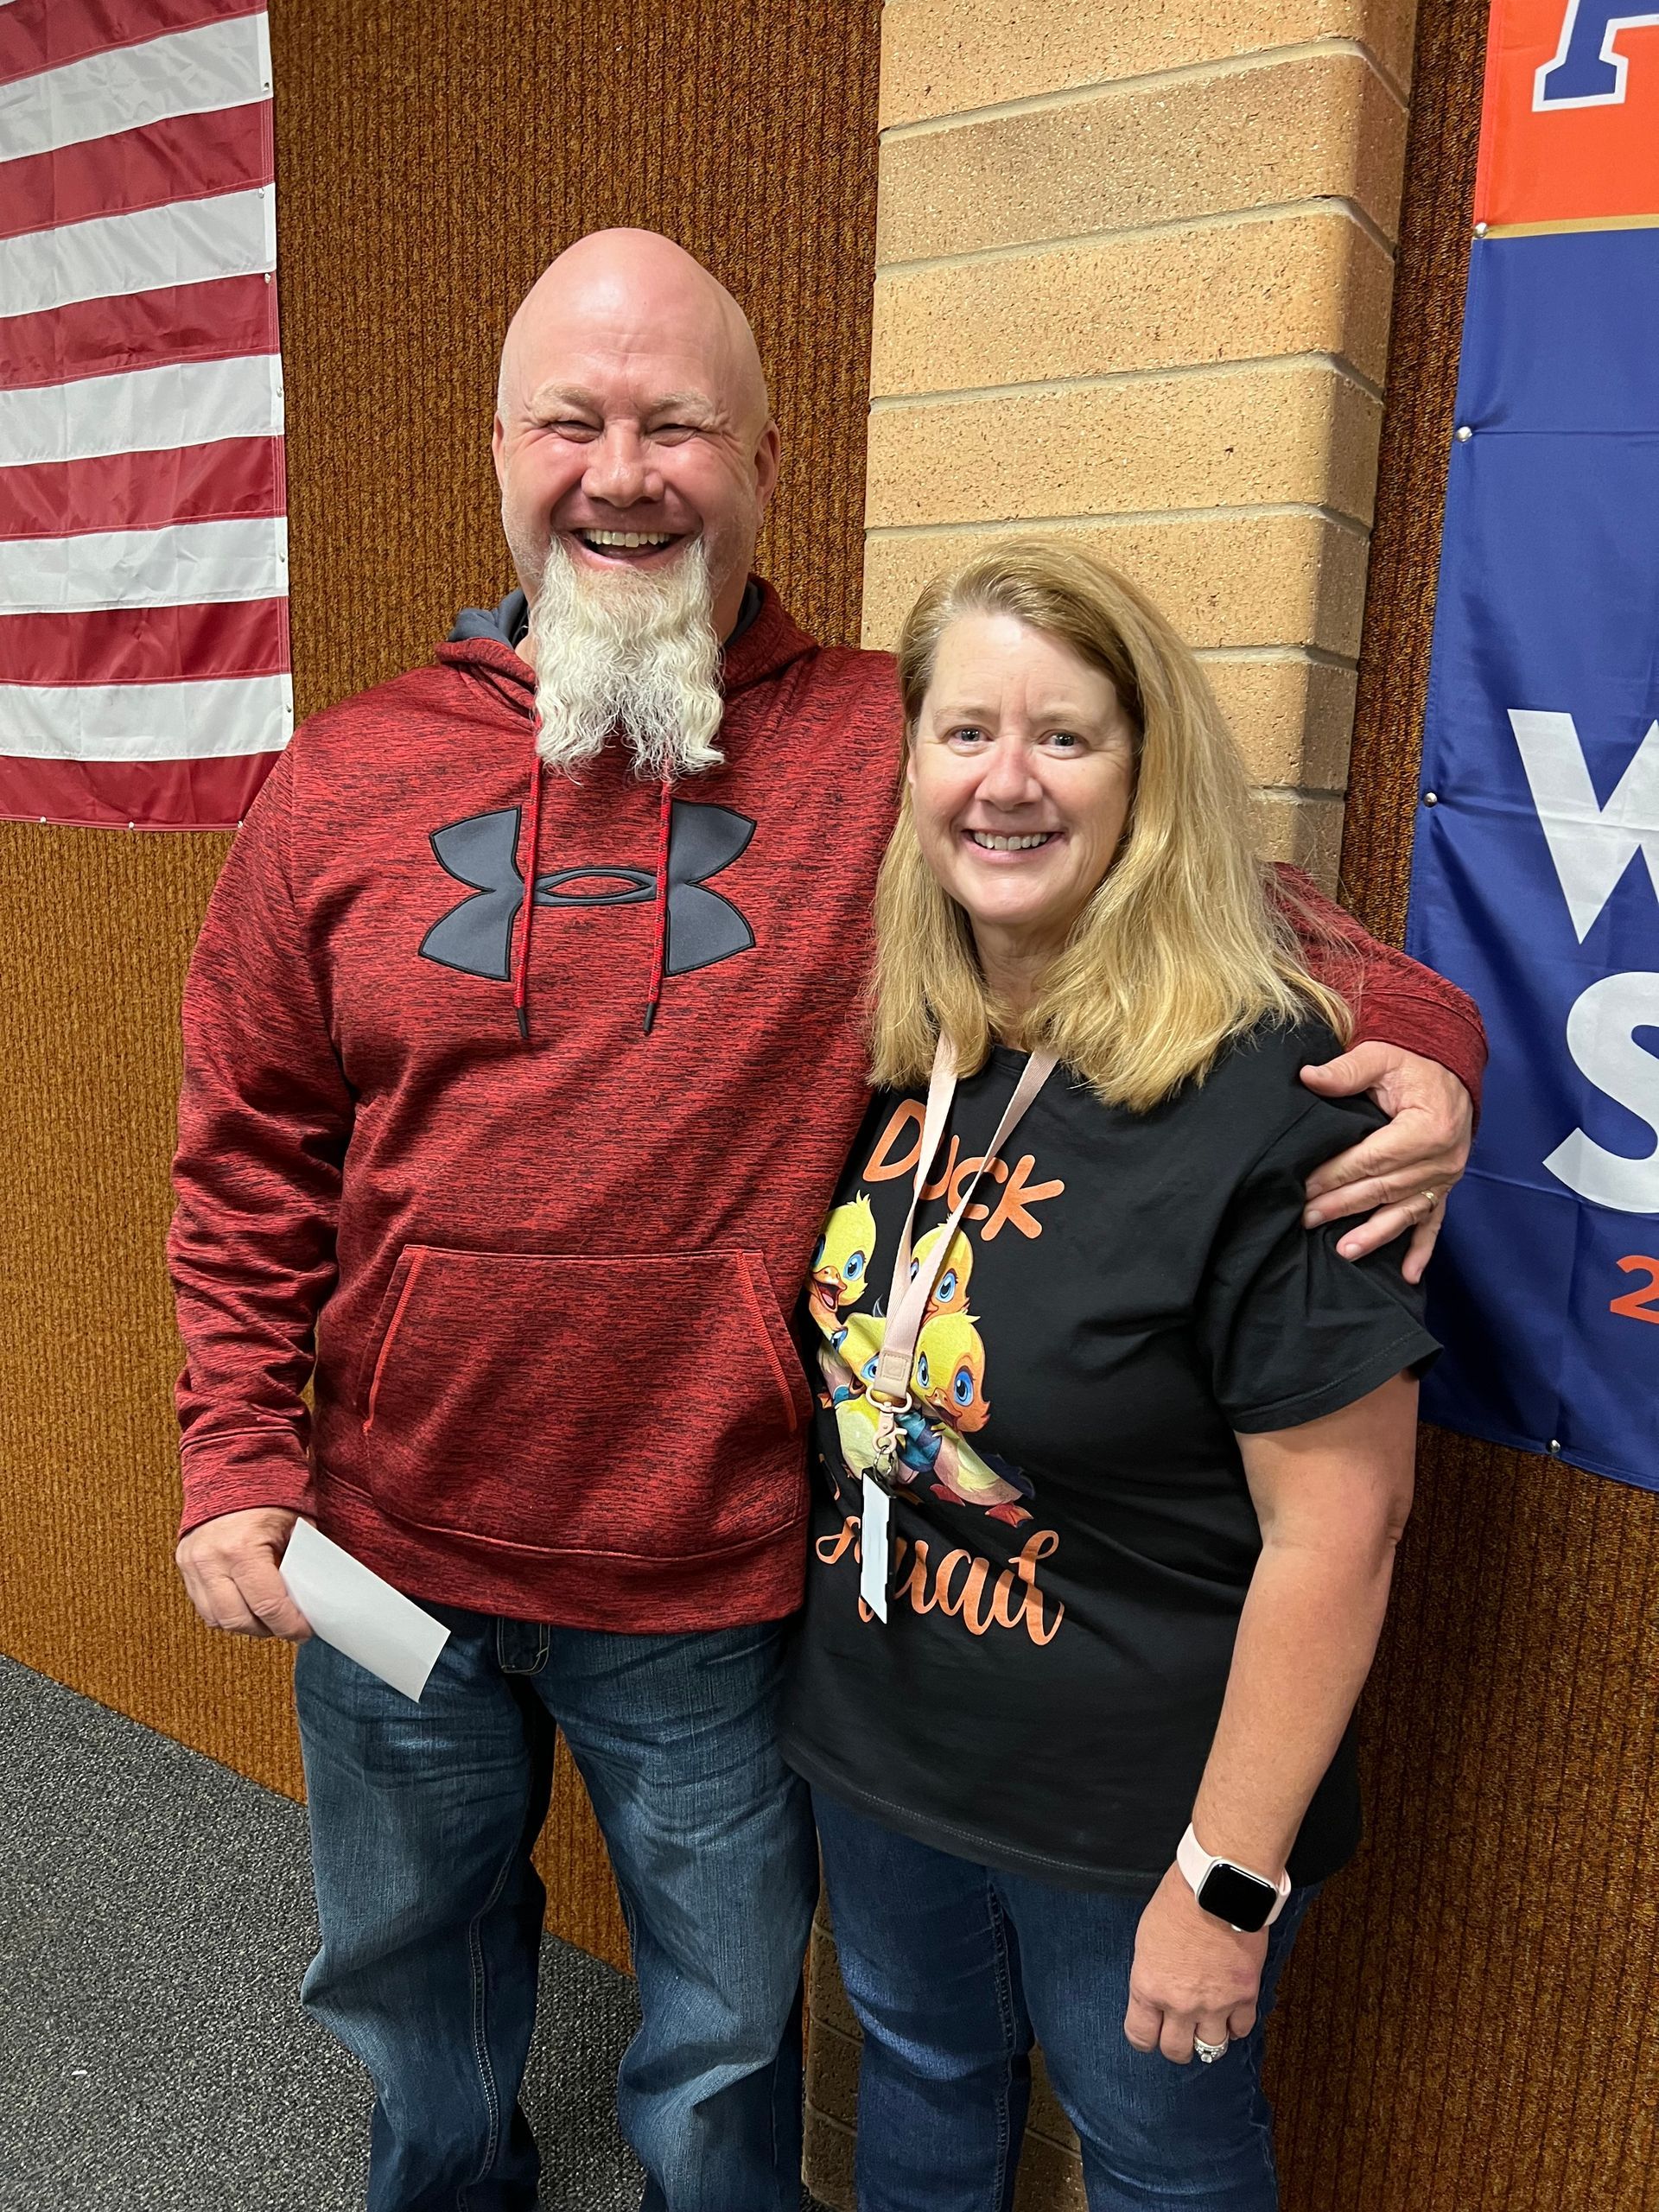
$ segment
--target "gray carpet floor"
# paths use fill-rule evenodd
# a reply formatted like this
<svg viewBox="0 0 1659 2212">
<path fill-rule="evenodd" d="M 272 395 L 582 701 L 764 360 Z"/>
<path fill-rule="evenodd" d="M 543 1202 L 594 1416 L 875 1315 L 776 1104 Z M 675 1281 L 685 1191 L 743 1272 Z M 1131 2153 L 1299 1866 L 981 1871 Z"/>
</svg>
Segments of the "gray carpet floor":
<svg viewBox="0 0 1659 2212">
<path fill-rule="evenodd" d="M 355 2212 L 362 2206 L 369 2095 L 358 2068 L 298 2008 L 296 1988 L 315 1938 L 302 1808 L 3 1658 L 0 1658 L 0 2212 Z M 543 1951 L 541 2011 L 524 2097 L 544 2157 L 544 2212 L 634 2212 L 640 2171 L 616 2132 L 613 2096 L 616 2066 L 638 2018 L 631 1980 L 550 1937 Z"/>
</svg>

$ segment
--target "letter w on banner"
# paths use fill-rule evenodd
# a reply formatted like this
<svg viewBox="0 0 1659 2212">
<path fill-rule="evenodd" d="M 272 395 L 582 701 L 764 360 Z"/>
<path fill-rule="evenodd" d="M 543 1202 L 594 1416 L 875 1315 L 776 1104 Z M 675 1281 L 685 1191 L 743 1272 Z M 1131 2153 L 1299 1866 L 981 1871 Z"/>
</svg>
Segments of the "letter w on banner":
<svg viewBox="0 0 1659 2212">
<path fill-rule="evenodd" d="M 1408 934 L 1409 950 L 1461 982 L 1481 1003 L 1493 1046 L 1484 1117 L 1466 1183 L 1454 1194 L 1433 1277 L 1433 1322 L 1449 1352 L 1425 1383 L 1424 1412 L 1445 1425 L 1659 1490 L 1659 10 L 1599 0 L 1497 0 L 1491 19 L 1476 215 L 1449 478 Z"/>
<path fill-rule="evenodd" d="M 276 310 L 270 60 L 264 0 L 0 0 L 0 818 L 137 829 L 234 829 L 291 730 L 282 378 Z"/>
</svg>

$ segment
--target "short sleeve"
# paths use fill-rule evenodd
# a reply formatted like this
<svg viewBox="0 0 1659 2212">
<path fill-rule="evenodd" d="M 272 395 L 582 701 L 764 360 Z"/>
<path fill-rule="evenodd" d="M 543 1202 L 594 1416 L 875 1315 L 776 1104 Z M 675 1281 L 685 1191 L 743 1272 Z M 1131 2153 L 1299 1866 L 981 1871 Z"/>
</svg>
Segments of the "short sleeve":
<svg viewBox="0 0 1659 2212">
<path fill-rule="evenodd" d="M 1212 1247 L 1198 1302 L 1198 1335 L 1217 1402 L 1233 1430 L 1248 1434 L 1296 1427 L 1353 1403 L 1403 1370 L 1421 1370 L 1440 1349 L 1422 1324 L 1422 1294 L 1400 1273 L 1408 1240 L 1405 1236 L 1359 1261 L 1344 1260 L 1335 1250 L 1336 1241 L 1353 1225 L 1344 1220 L 1311 1230 L 1301 1226 L 1305 1179 L 1315 1167 L 1382 1123 L 1382 1116 L 1364 1103 L 1310 1100 L 1308 1107 L 1253 1166 L 1234 1194 Z"/>
</svg>

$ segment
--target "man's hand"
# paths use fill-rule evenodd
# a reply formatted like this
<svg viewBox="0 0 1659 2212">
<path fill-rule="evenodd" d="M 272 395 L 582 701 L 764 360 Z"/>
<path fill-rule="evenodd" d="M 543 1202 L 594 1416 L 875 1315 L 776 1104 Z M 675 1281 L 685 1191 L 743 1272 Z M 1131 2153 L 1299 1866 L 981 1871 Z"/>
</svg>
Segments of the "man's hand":
<svg viewBox="0 0 1659 2212">
<path fill-rule="evenodd" d="M 229 1513 L 201 1523 L 180 1541 L 175 1557 L 191 1601 L 206 1624 L 233 1634 L 302 1642 L 311 1637 L 311 1628 L 289 1596 L 277 1567 L 298 1515 L 287 1510 L 257 1508 Z"/>
<path fill-rule="evenodd" d="M 1389 1126 L 1369 1135 L 1320 1167 L 1307 1179 L 1305 1226 L 1369 1212 L 1370 1217 L 1339 1240 L 1336 1249 L 1344 1258 L 1357 1259 L 1412 1230 L 1402 1273 L 1414 1284 L 1422 1277 L 1443 1221 L 1446 1194 L 1464 1172 L 1473 1134 L 1473 1109 L 1469 1095 L 1456 1077 L 1437 1063 L 1389 1044 L 1365 1041 L 1327 1063 L 1302 1068 L 1302 1081 L 1324 1097 L 1370 1095 L 1390 1117 Z"/>
<path fill-rule="evenodd" d="M 1159 2051 L 1175 2064 L 1192 2061 L 1194 2035 L 1212 2044 L 1243 2038 L 1255 2025 L 1260 1981 L 1268 1945 L 1267 1931 L 1242 1935 L 1202 1909 L 1178 1868 L 1172 1865 L 1142 1915 L 1138 1927 L 1124 2031 L 1129 2043 L 1143 2053 Z"/>
</svg>

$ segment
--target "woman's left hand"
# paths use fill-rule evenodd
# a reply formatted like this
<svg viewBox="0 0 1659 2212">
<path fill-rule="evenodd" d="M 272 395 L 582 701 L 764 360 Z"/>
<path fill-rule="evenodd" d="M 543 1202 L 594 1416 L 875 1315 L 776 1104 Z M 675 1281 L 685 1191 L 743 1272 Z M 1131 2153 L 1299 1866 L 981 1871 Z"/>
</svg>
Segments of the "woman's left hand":
<svg viewBox="0 0 1659 2212">
<path fill-rule="evenodd" d="M 1255 2024 L 1258 1990 L 1268 1944 L 1267 1932 L 1240 1933 L 1202 1909 L 1178 1868 L 1172 1865 L 1141 1916 L 1137 1932 L 1124 2030 L 1135 2049 L 1183 2064 L 1192 2061 L 1194 2036 L 1212 2045 L 1243 2038 Z"/>
</svg>

